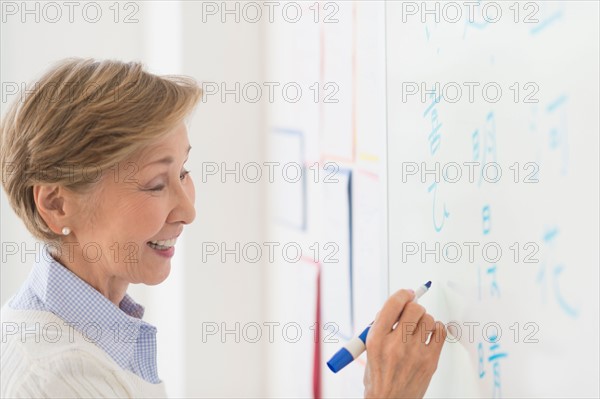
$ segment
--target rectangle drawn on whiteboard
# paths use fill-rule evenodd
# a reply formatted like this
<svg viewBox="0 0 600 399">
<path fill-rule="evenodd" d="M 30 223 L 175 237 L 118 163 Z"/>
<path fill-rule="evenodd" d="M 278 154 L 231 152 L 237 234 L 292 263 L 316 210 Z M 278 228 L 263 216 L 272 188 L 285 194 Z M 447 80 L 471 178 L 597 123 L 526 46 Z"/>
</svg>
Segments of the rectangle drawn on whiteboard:
<svg viewBox="0 0 600 399">
<path fill-rule="evenodd" d="M 321 293 L 323 308 L 323 323 L 331 323 L 337 336 L 343 339 L 350 339 L 354 333 L 353 265 L 352 252 L 352 172 L 348 170 L 339 170 L 336 176 L 336 182 L 324 184 L 324 240 L 321 259 L 322 267 Z"/>
<path fill-rule="evenodd" d="M 274 178 L 275 218 L 278 224 L 301 230 L 306 230 L 306 176 L 304 164 L 304 136 L 301 131 L 290 129 L 274 128 L 272 135 L 270 157 L 275 164 L 272 169 Z"/>
</svg>

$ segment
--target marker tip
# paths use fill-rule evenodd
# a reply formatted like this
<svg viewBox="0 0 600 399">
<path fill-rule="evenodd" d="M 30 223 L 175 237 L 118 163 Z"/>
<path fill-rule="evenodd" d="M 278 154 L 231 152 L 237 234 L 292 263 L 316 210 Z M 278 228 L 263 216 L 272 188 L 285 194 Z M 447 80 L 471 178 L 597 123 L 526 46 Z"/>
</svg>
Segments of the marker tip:
<svg viewBox="0 0 600 399">
<path fill-rule="evenodd" d="M 424 284 L 428 289 L 431 287 L 432 282 L 430 281 L 428 281 L 428 282 Z"/>
</svg>

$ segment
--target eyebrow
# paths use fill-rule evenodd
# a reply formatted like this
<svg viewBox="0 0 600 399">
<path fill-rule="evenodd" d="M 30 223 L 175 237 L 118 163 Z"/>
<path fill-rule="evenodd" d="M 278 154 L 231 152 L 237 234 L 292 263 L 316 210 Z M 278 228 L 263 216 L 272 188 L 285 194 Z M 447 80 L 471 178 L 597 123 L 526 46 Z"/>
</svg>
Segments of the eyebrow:
<svg viewBox="0 0 600 399">
<path fill-rule="evenodd" d="M 171 156 L 167 156 L 163 158 L 149 163 L 144 166 L 143 168 L 145 168 L 148 166 L 159 163 L 167 164 L 168 165 L 174 162 L 174 158 Z M 189 154 L 190 151 L 192 147 L 191 146 L 191 145 L 187 148 L 186 155 Z"/>
</svg>

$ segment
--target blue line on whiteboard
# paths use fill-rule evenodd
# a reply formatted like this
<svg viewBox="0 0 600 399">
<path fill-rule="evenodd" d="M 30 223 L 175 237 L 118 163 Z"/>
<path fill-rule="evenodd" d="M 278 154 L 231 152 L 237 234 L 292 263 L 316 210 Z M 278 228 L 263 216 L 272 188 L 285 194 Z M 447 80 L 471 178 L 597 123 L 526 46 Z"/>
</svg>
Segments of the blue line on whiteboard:
<svg viewBox="0 0 600 399">
<path fill-rule="evenodd" d="M 349 307 L 349 320 L 350 322 L 349 331 L 343 331 L 338 326 L 337 331 L 333 331 L 334 335 L 346 341 L 347 341 L 353 338 L 355 331 L 355 326 L 354 317 L 355 313 L 354 298 L 354 286 L 353 279 L 354 275 L 353 270 L 353 212 L 352 205 L 353 207 L 352 196 L 352 179 L 353 175 L 352 170 L 341 168 L 336 172 L 348 176 L 348 184 L 346 188 L 346 192 L 348 203 L 348 249 L 348 265 L 349 289 L 349 295 L 348 299 Z"/>
<path fill-rule="evenodd" d="M 506 353 L 499 353 L 488 357 L 488 361 L 490 361 L 490 362 L 500 358 L 504 358 L 508 356 L 507 355 Z"/>
<path fill-rule="evenodd" d="M 479 128 L 474 131 L 471 136 L 472 140 L 472 153 L 473 161 L 478 162 L 484 167 L 487 163 L 495 163 L 497 159 L 496 130 L 495 116 L 494 111 L 490 111 L 487 115 L 483 126 L 481 129 L 481 134 Z M 478 186 L 481 186 L 484 177 L 482 168 L 480 174 L 479 172 Z"/>
<path fill-rule="evenodd" d="M 549 132 L 549 139 L 550 145 L 549 143 L 550 148 L 554 150 L 558 148 L 560 143 L 560 133 L 558 129 L 555 128 L 551 128 Z"/>
<path fill-rule="evenodd" d="M 562 95 L 547 106 L 547 110 L 548 112 L 552 112 L 557 108 L 565 103 L 567 99 L 567 95 L 565 94 Z"/>
<path fill-rule="evenodd" d="M 480 342 L 478 345 L 478 349 L 479 363 L 478 361 L 479 367 L 479 377 L 480 379 L 484 377 L 485 376 L 484 363 L 484 353 L 483 344 Z"/>
<path fill-rule="evenodd" d="M 425 30 L 426 38 L 428 42 L 431 40 L 431 36 L 432 36 L 431 32 L 427 23 L 425 23 Z M 438 45 L 437 49 L 437 53 L 439 56 L 440 52 L 440 48 Z M 438 24 L 436 22 L 433 26 L 437 28 Z"/>
<path fill-rule="evenodd" d="M 288 128 L 274 127 L 273 129 L 273 133 L 282 133 L 294 135 L 302 135 L 302 132 L 298 130 Z"/>
<path fill-rule="evenodd" d="M 573 307 L 566 302 L 562 296 L 558 284 L 558 277 L 562 272 L 565 266 L 561 264 L 556 266 L 554 270 L 554 277 L 553 281 L 554 289 L 557 301 L 560 306 L 563 310 L 568 315 L 573 318 L 578 318 L 578 310 Z"/>
<path fill-rule="evenodd" d="M 348 186 L 347 191 L 349 206 L 349 216 L 348 214 L 349 221 L 349 263 L 350 291 L 350 320 L 352 331 L 354 331 L 354 301 L 353 290 L 354 286 L 353 281 L 353 218 L 352 185 L 352 172 L 348 169 Z"/>
<path fill-rule="evenodd" d="M 443 215 L 441 224 L 437 224 L 436 211 L 436 200 L 437 186 L 437 182 L 433 182 L 430 186 L 428 190 L 429 193 L 433 192 L 432 211 L 434 228 L 436 232 L 440 232 L 444 225 L 445 221 L 450 215 L 444 202 L 443 207 Z"/>
<path fill-rule="evenodd" d="M 531 35 L 535 35 L 542 31 L 551 25 L 555 22 L 562 18 L 563 14 L 562 10 L 559 10 L 544 20 L 539 23 L 534 27 L 530 30 Z"/>
<path fill-rule="evenodd" d="M 491 214 L 490 207 L 489 205 L 485 205 L 482 210 L 482 214 L 483 234 L 486 235 L 491 231 Z"/>
<path fill-rule="evenodd" d="M 303 132 L 301 131 L 288 128 L 272 127 L 272 134 L 284 134 L 294 136 L 298 136 L 299 141 L 300 161 L 301 165 L 300 166 L 302 174 L 300 178 L 302 194 L 301 195 L 301 218 L 300 223 L 295 223 L 295 221 L 286 220 L 280 217 L 276 218 L 277 223 L 284 226 L 306 231 L 307 225 L 307 187 L 305 165 L 304 167 L 305 159 L 305 138 Z"/>
<path fill-rule="evenodd" d="M 479 131 L 477 128 L 472 134 L 472 150 L 473 161 L 477 161 L 479 158 L 480 150 Z"/>
<path fill-rule="evenodd" d="M 488 363 L 491 365 L 493 372 L 493 388 L 491 397 L 502 397 L 501 393 L 502 389 L 502 378 L 500 366 L 500 359 L 508 357 L 507 351 L 499 352 L 498 351 L 500 347 L 497 334 L 485 339 L 490 343 L 489 350 L 490 354 L 487 358 Z M 478 375 L 481 380 L 486 376 L 485 367 L 486 364 L 485 359 L 485 355 L 483 343 L 479 341 L 478 346 Z"/>
<path fill-rule="evenodd" d="M 553 240 L 557 235 L 559 231 L 558 228 L 555 227 L 555 228 L 549 230 L 545 232 L 544 237 L 543 235 L 543 240 L 548 243 L 552 242 Z"/>
<path fill-rule="evenodd" d="M 493 296 L 501 297 L 501 295 L 499 287 L 497 281 L 497 266 L 496 264 L 492 264 L 487 270 L 487 274 L 491 275 L 492 279 L 492 281 L 490 289 L 490 295 Z"/>
<path fill-rule="evenodd" d="M 423 115 L 424 118 L 428 114 L 430 110 L 431 111 L 433 107 L 441 101 L 442 96 L 440 93 L 440 95 L 436 97 L 434 92 L 430 96 L 433 100 L 431 104 L 426 109 Z"/>
<path fill-rule="evenodd" d="M 549 147 L 553 150 L 560 150 L 562 161 L 561 173 L 566 176 L 569 160 L 568 147 L 567 114 L 566 105 L 568 98 L 567 94 L 562 94 L 548 105 L 546 109 L 548 114 L 554 114 L 559 119 L 549 130 Z"/>
<path fill-rule="evenodd" d="M 430 122 L 431 120 L 431 130 L 428 136 L 429 147 L 431 156 L 435 156 L 440 147 L 441 143 L 441 134 L 439 131 L 442 125 L 438 118 L 438 112 L 436 106 L 440 101 L 442 97 L 441 94 L 436 97 L 435 89 L 430 95 L 432 101 L 430 105 L 428 105 L 423 115 L 424 118 L 428 116 L 431 111 Z"/>
</svg>

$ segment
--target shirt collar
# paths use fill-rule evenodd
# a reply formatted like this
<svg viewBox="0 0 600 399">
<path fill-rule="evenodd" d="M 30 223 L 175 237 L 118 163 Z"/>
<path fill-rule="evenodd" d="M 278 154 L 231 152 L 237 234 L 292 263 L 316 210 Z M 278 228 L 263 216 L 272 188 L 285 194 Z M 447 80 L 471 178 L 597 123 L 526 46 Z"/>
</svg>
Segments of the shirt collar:
<svg viewBox="0 0 600 399">
<path fill-rule="evenodd" d="M 140 349 L 136 350 L 136 345 L 143 344 L 147 347 L 149 337 L 153 350 L 150 354 L 150 358 L 154 363 L 151 368 L 156 375 L 156 363 L 155 340 L 156 328 L 141 319 L 144 313 L 144 307 L 136 302 L 126 293 L 118 307 L 99 292 L 67 268 L 54 259 L 45 246 L 31 273 L 31 287 L 36 296 L 44 303 L 47 310 L 55 314 L 65 321 L 65 325 L 69 325 L 83 334 L 88 342 L 94 342 L 114 359 L 121 367 L 131 370 L 136 370 Z M 157 375 L 146 376 L 150 380 L 159 381 Z"/>
</svg>

